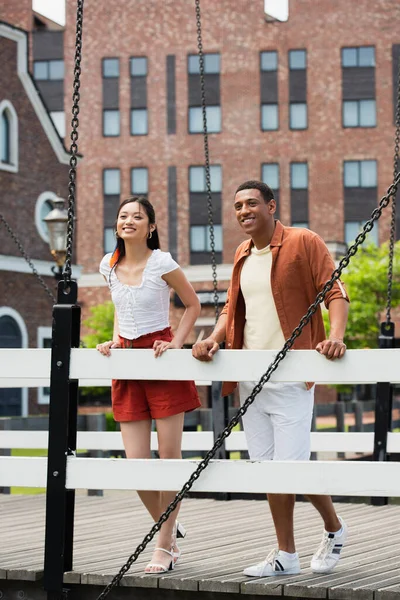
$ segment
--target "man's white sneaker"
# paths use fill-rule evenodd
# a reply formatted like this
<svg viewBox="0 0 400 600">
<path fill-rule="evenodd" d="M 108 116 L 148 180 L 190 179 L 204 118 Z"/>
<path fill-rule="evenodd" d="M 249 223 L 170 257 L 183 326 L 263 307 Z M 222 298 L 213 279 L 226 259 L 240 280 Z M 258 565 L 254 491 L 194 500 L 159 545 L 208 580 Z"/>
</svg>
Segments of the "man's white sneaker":
<svg viewBox="0 0 400 600">
<path fill-rule="evenodd" d="M 336 566 L 340 558 L 343 547 L 347 537 L 348 527 L 341 517 L 338 517 L 342 526 L 339 535 L 335 533 L 329 533 L 324 531 L 321 543 L 311 561 L 311 568 L 314 573 L 326 574 L 331 572 Z"/>
<path fill-rule="evenodd" d="M 256 565 L 244 569 L 243 574 L 252 577 L 264 577 L 284 575 L 292 575 L 300 573 L 300 565 L 297 553 L 291 558 L 287 557 L 287 553 L 283 553 L 278 550 L 272 550 L 264 561 Z"/>
</svg>

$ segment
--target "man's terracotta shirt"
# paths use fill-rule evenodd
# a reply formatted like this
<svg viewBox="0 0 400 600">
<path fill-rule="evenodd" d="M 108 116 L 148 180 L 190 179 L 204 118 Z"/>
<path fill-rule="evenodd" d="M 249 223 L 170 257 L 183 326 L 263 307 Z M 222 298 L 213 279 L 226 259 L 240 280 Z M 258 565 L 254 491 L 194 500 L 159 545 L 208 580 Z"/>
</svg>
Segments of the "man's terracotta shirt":
<svg viewBox="0 0 400 600">
<path fill-rule="evenodd" d="M 301 319 L 331 276 L 336 267 L 327 247 L 318 235 L 307 229 L 286 227 L 276 220 L 276 226 L 270 244 L 272 255 L 271 282 L 272 292 L 285 340 L 289 338 L 292 332 L 298 325 Z M 226 336 L 226 349 L 241 349 L 243 345 L 243 334 L 245 322 L 245 303 L 240 287 L 240 275 L 243 264 L 250 252 L 253 242 L 249 240 L 242 243 L 236 251 L 231 281 L 228 293 L 227 301 L 221 313 L 227 315 Z M 326 336 L 320 306 L 294 343 L 293 349 L 314 349 Z M 342 283 L 337 281 L 325 297 L 325 306 L 328 308 L 331 301 L 338 298 L 344 298 L 350 301 Z M 225 382 L 222 391 L 223 395 L 230 394 L 236 387 L 235 382 Z"/>
</svg>

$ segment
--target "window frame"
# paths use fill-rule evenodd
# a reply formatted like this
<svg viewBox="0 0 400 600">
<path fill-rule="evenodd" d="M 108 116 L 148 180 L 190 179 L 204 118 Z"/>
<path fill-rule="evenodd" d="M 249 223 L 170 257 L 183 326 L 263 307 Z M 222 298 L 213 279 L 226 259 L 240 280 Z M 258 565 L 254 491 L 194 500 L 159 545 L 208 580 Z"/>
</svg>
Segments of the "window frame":
<svg viewBox="0 0 400 600">
<path fill-rule="evenodd" d="M 211 248 L 209 249 L 208 247 L 210 243 L 209 228 L 209 224 L 200 225 L 198 224 L 194 225 L 190 224 L 189 229 L 189 252 L 194 254 L 205 253 L 211 253 Z M 194 228 L 203 229 L 203 238 L 204 244 L 203 249 L 195 250 L 192 247 L 192 229 Z M 223 252 L 223 233 L 222 224 L 216 222 L 214 225 L 214 236 L 215 234 L 216 227 L 221 228 L 217 231 L 220 231 L 221 239 L 221 244 L 220 248 L 215 245 L 215 252 Z"/>
<path fill-rule="evenodd" d="M 131 193 L 132 195 L 143 196 L 147 196 L 149 192 L 149 171 L 148 167 L 131 167 L 130 174 L 130 185 Z M 146 191 L 144 192 L 139 192 L 134 190 L 133 187 L 134 171 L 138 171 L 138 170 L 147 172 L 146 173 Z"/>
<path fill-rule="evenodd" d="M 303 131 L 308 129 L 309 127 L 308 116 L 308 106 L 307 102 L 290 102 L 289 105 L 289 129 L 292 131 Z M 305 108 L 305 117 L 306 123 L 304 127 L 294 127 L 292 121 L 292 112 L 291 108 L 295 106 L 304 106 Z"/>
<path fill-rule="evenodd" d="M 8 132 L 7 131 L 8 160 L 7 162 L 0 159 L 0 170 L 6 171 L 14 173 L 18 172 L 19 166 L 19 160 L 18 117 L 15 109 L 9 100 L 5 99 L 0 102 L 0 136 L 3 134 L 2 130 L 3 114 L 6 117 Z"/>
<path fill-rule="evenodd" d="M 276 50 L 263 50 L 265 51 L 260 51 L 260 71 L 263 72 L 275 72 L 278 70 L 279 64 L 279 60 L 278 51 Z M 265 55 L 266 54 L 275 54 L 276 64 L 275 68 L 271 68 L 269 69 L 263 68 L 263 55 Z"/>
<path fill-rule="evenodd" d="M 343 187 L 346 189 L 352 189 L 356 188 L 361 189 L 373 189 L 378 187 L 378 163 L 376 159 L 358 159 L 354 160 L 343 160 Z M 362 171 L 361 164 L 366 162 L 375 162 L 375 185 L 365 186 L 367 185 L 362 185 Z M 358 181 L 359 185 L 346 185 L 346 165 L 350 163 L 357 164 L 358 170 Z"/>
<path fill-rule="evenodd" d="M 279 112 L 279 103 L 277 102 L 275 103 L 263 103 L 261 104 L 260 117 L 260 128 L 262 132 L 267 131 L 278 131 L 280 127 Z M 264 128 L 263 125 L 263 108 L 269 106 L 274 106 L 276 109 L 276 120 L 277 124 L 276 128 Z"/>
<path fill-rule="evenodd" d="M 207 129 L 207 134 L 217 134 L 222 133 L 222 112 L 221 105 L 206 105 Z M 219 108 L 219 120 L 220 130 L 210 130 L 209 125 L 210 120 L 207 114 L 209 109 L 215 108 Z M 188 106 L 188 133 L 192 135 L 198 135 L 203 133 L 203 123 L 200 130 L 194 130 L 196 131 L 191 130 L 191 111 L 195 110 L 200 112 L 202 117 L 202 106 Z"/>
<path fill-rule="evenodd" d="M 365 98 L 367 99 L 349 100 L 342 100 L 342 127 L 346 129 L 365 128 L 369 129 L 378 127 L 377 126 L 376 98 Z M 361 116 L 361 102 L 366 102 L 366 101 L 375 103 L 375 123 L 372 125 L 364 125 L 360 124 Z M 344 120 L 345 114 L 345 103 L 357 103 L 357 125 L 346 125 Z"/>
<path fill-rule="evenodd" d="M 309 166 L 307 161 L 295 161 L 290 163 L 290 190 L 308 190 L 309 188 Z M 306 167 L 306 187 L 293 187 L 293 167 L 298 166 L 298 165 L 302 165 Z"/>
<path fill-rule="evenodd" d="M 103 137 L 120 137 L 121 133 L 121 112 L 119 108 L 117 109 L 103 109 L 103 113 L 102 118 L 103 116 L 102 125 L 102 133 Z M 106 133 L 105 130 L 106 113 L 117 113 L 118 115 L 118 133 Z"/>
<path fill-rule="evenodd" d="M 345 69 L 348 68 L 376 68 L 376 45 L 369 45 L 367 46 L 347 46 L 341 47 L 341 67 Z M 360 50 L 365 48 L 372 48 L 374 52 L 374 65 L 360 65 Z M 345 50 L 356 50 L 356 64 L 352 65 L 343 65 L 343 54 Z"/>
<path fill-rule="evenodd" d="M 120 58 L 118 57 L 103 57 L 102 60 L 102 64 L 101 71 L 103 80 L 104 79 L 116 79 L 120 77 Z M 105 65 L 106 61 L 110 61 L 113 60 L 117 61 L 118 65 L 118 75 L 106 75 L 105 72 Z"/>
</svg>

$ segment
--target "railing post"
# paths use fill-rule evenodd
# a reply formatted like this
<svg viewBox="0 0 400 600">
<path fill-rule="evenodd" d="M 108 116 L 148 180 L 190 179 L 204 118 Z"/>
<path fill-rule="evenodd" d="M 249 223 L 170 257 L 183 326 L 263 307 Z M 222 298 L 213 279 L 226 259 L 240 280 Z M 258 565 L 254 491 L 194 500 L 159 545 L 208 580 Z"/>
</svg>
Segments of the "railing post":
<svg viewBox="0 0 400 600">
<path fill-rule="evenodd" d="M 58 304 L 53 307 L 53 320 L 50 389 L 48 464 L 46 502 L 46 523 L 44 577 L 44 588 L 47 592 L 48 600 L 57 600 L 66 597 L 68 592 L 63 589 L 63 573 L 72 569 L 73 561 L 73 538 L 75 490 L 66 490 L 67 456 L 76 453 L 77 400 L 78 392 L 78 381 L 69 380 L 71 348 L 79 347 L 80 329 L 80 307 L 76 305 L 77 297 L 77 283 L 72 281 L 68 290 L 64 292 L 64 281 L 58 283 Z"/>
<path fill-rule="evenodd" d="M 228 422 L 228 396 L 221 396 L 222 383 L 213 381 L 211 387 L 212 411 L 212 421 L 214 442 L 226 426 Z M 221 447 L 217 451 L 214 457 L 215 460 L 228 459 L 229 457 L 224 441 Z M 217 493 L 212 496 L 219 500 L 230 500 L 230 493 Z"/>
<path fill-rule="evenodd" d="M 387 436 L 389 431 L 391 431 L 392 421 L 392 402 L 393 390 L 390 382 L 378 382 L 376 390 L 375 418 L 374 435 L 374 444 L 373 461 L 388 461 L 387 450 Z M 391 322 L 387 323 L 381 323 L 381 333 L 379 337 L 379 348 L 382 349 L 394 348 L 394 340 L 395 336 L 394 323 Z M 372 497 L 371 504 L 377 506 L 388 505 L 388 497 Z"/>
<path fill-rule="evenodd" d="M 222 383 L 213 381 L 211 387 L 212 411 L 212 418 L 214 442 L 226 426 L 228 419 L 227 397 L 221 397 Z M 217 459 L 227 459 L 228 457 L 225 445 L 225 441 L 223 444 L 217 451 L 214 458 Z"/>
</svg>

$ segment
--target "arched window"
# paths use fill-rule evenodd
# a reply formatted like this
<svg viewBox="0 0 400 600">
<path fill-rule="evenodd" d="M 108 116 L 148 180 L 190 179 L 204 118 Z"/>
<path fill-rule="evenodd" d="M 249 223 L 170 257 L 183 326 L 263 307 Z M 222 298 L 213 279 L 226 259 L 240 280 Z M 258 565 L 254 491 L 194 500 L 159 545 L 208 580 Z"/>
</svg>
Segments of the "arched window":
<svg viewBox="0 0 400 600">
<path fill-rule="evenodd" d="M 10 307 L 0 306 L 0 348 L 26 348 L 28 345 L 28 335 L 25 323 L 21 316 L 17 311 Z M 28 392 L 27 388 L 0 388 L 0 416 L 27 416 L 28 410 Z"/>
<path fill-rule="evenodd" d="M 6 163 L 10 163 L 10 127 L 9 118 L 7 112 L 3 111 L 1 115 L 1 128 L 0 151 L 0 161 Z"/>
<path fill-rule="evenodd" d="M 18 121 L 16 112 L 12 104 L 7 100 L 3 100 L 0 104 L 0 169 L 14 172 L 18 172 Z"/>
</svg>

